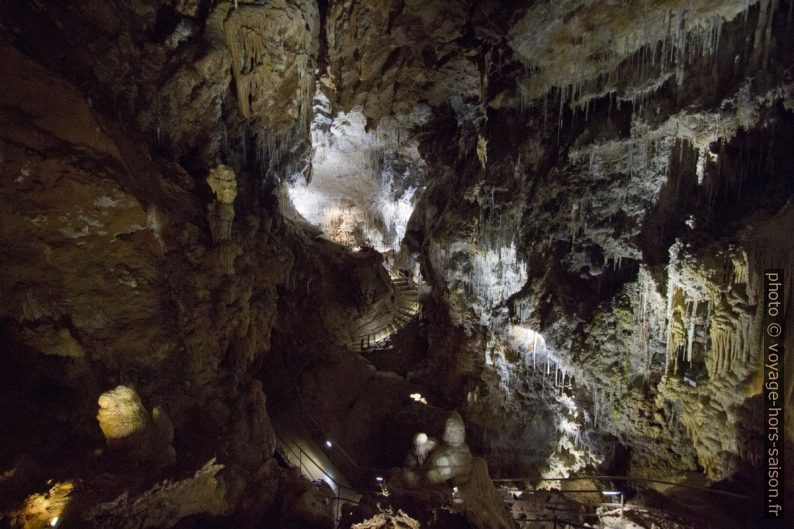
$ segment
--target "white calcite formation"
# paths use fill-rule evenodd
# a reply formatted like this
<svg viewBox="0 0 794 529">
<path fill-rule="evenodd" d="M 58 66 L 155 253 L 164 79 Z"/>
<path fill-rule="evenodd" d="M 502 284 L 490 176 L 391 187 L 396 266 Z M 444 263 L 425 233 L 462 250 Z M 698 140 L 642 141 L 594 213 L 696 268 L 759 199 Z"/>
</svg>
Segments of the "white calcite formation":
<svg viewBox="0 0 794 529">
<path fill-rule="evenodd" d="M 424 163 L 417 150 L 417 143 L 410 139 L 410 130 L 427 119 L 427 110 L 420 107 L 409 113 L 383 119 L 373 128 L 369 128 L 360 109 L 334 114 L 324 93 L 319 89 L 315 101 L 315 116 L 311 127 L 312 149 L 311 171 L 308 177 L 298 176 L 288 185 L 287 194 L 296 213 L 303 219 L 320 228 L 329 239 L 353 248 L 366 245 L 381 251 L 398 251 L 410 216 L 414 208 L 416 195 L 424 186 Z"/>
<path fill-rule="evenodd" d="M 99 409 L 97 417 L 101 429 L 107 441 L 112 442 L 127 438 L 144 431 L 148 428 L 151 418 L 136 392 L 131 388 L 124 386 L 120 386 L 103 394 L 98 398 Z"/>
<path fill-rule="evenodd" d="M 410 488 L 438 485 L 452 480 L 458 483 L 465 483 L 468 479 L 471 470 L 472 458 L 471 452 L 465 442 L 465 426 L 461 417 L 457 412 L 453 412 L 447 419 L 443 437 L 440 443 L 421 432 L 414 435 L 414 446 L 412 451 L 406 459 L 406 466 L 403 470 L 402 477 L 403 483 Z"/>
</svg>

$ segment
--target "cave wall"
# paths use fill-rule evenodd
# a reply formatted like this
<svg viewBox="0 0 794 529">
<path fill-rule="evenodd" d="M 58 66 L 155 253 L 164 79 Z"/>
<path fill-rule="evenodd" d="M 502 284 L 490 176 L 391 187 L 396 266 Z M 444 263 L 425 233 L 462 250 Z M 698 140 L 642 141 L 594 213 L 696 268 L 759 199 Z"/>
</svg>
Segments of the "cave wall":
<svg viewBox="0 0 794 529">
<path fill-rule="evenodd" d="M 294 354 L 272 336 L 295 330 L 296 322 L 283 323 L 302 306 L 314 305 L 302 337 L 341 343 L 354 312 L 355 271 L 377 265 L 315 241 L 281 217 L 273 191 L 285 176 L 306 166 L 319 26 L 316 3 L 287 1 L 236 6 L 237 2 L 88 2 L 6 2 L 0 7 L 3 75 L 0 102 L 0 180 L 3 263 L 0 309 L 3 360 L 2 419 L 3 513 L 19 526 L 40 527 L 59 515 L 72 524 L 116 527 L 172 526 L 184 517 L 235 515 L 238 523 L 302 519 L 289 511 L 314 492 L 273 460 L 276 438 L 268 416 L 262 382 L 255 377 L 267 360 Z M 98 395 L 119 385 L 133 388 L 148 411 L 157 405 L 171 420 L 176 461 L 170 465 L 106 449 L 96 417 Z M 220 163 L 227 165 L 237 192 L 225 206 L 215 197 L 206 177 Z M 338 277 L 353 274 L 353 281 L 340 287 Z"/>
<path fill-rule="evenodd" d="M 662 13 L 634 24 L 633 4 L 591 6 L 570 2 L 539 5 L 517 15 L 506 40 L 496 41 L 471 18 L 479 45 L 483 92 L 442 107 L 419 133 L 423 138 L 420 148 L 436 178 L 420 200 L 408 229 L 408 240 L 420 257 L 441 314 L 429 316 L 439 330 L 428 332 L 447 391 L 462 402 L 495 472 L 515 472 L 516 464 L 530 475 L 566 476 L 594 466 L 610 465 L 615 443 L 629 447 L 629 473 L 645 476 L 668 476 L 696 470 L 715 482 L 759 464 L 761 433 L 757 424 L 739 424 L 760 407 L 760 284 L 764 266 L 791 266 L 791 245 L 781 239 L 790 226 L 790 136 L 777 134 L 791 123 L 788 4 L 708 2 L 685 8 L 674 2 L 654 4 Z M 466 337 L 460 345 L 444 327 L 451 325 Z"/>
</svg>

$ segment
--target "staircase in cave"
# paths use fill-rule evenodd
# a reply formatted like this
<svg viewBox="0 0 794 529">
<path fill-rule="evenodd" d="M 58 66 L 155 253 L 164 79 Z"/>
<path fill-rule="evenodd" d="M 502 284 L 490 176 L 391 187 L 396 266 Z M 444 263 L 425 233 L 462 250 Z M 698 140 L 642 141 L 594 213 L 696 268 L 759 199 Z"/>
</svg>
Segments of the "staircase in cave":
<svg viewBox="0 0 794 529">
<path fill-rule="evenodd" d="M 384 348 L 389 343 L 389 338 L 404 328 L 415 319 L 419 311 L 418 288 L 414 282 L 399 272 L 390 271 L 389 275 L 394 289 L 394 295 L 389 299 L 382 299 L 375 303 L 360 317 L 353 324 L 351 334 L 351 346 L 354 352 L 364 352 Z"/>
</svg>

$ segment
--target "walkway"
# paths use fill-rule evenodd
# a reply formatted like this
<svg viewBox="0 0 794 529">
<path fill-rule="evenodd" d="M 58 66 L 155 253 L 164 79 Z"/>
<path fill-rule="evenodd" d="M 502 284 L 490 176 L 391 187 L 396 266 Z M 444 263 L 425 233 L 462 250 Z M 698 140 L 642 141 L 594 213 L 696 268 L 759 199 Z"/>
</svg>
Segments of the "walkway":
<svg viewBox="0 0 794 529">
<path fill-rule="evenodd" d="M 590 528 L 595 526 L 585 524 L 584 519 L 600 520 L 598 527 L 617 527 L 624 516 L 656 516 L 660 519 L 671 518 L 671 513 L 650 506 L 633 504 L 625 502 L 623 492 L 614 486 L 614 482 L 627 482 L 662 485 L 670 489 L 679 488 L 685 491 L 696 491 L 723 497 L 731 501 L 747 501 L 747 496 L 711 488 L 648 478 L 607 475 L 562 478 L 505 478 L 492 480 L 502 492 L 506 504 L 514 519 L 521 528 L 533 529 L 542 527 L 562 529 L 575 528 Z M 554 489 L 526 489 L 525 484 L 529 481 L 545 481 L 570 482 L 583 481 L 591 486 L 597 483 L 596 488 Z M 586 495 L 584 501 L 577 500 L 578 495 Z M 593 502 L 595 497 L 601 500 Z"/>
<path fill-rule="evenodd" d="M 721 496 L 731 501 L 746 501 L 747 497 L 740 494 L 699 486 L 647 478 L 609 475 L 588 476 L 561 478 L 522 477 L 493 479 L 494 485 L 501 491 L 508 509 L 520 528 L 536 529 L 540 527 L 564 529 L 594 527 L 585 523 L 585 519 L 605 521 L 610 518 L 621 518 L 628 513 L 663 516 L 670 515 L 662 510 L 625 502 L 622 492 L 614 486 L 617 481 L 661 485 L 686 491 L 697 491 Z M 388 472 L 383 469 L 365 469 L 359 466 L 344 449 L 322 431 L 312 416 L 308 416 L 297 395 L 292 401 L 292 409 L 282 409 L 272 417 L 276 429 L 279 450 L 288 462 L 300 470 L 302 475 L 312 481 L 323 481 L 331 487 L 335 495 L 333 508 L 338 523 L 343 503 L 359 503 L 361 497 L 338 467 L 350 468 L 354 479 L 366 493 L 375 493 Z M 527 489 L 525 483 L 539 481 L 584 482 L 592 488 L 585 487 L 570 489 Z M 590 498 L 579 500 L 583 494 Z"/>
<path fill-rule="evenodd" d="M 417 315 L 419 311 L 418 288 L 412 281 L 401 274 L 389 271 L 395 294 L 389 299 L 382 299 L 372 305 L 366 312 L 353 323 L 351 334 L 353 351 L 360 352 L 382 348 L 388 343 L 389 338 L 407 326 Z"/>
<path fill-rule="evenodd" d="M 333 510 L 337 524 L 341 514 L 343 503 L 358 503 L 362 496 L 351 485 L 332 460 L 333 454 L 333 445 L 324 447 L 318 445 L 304 423 L 299 401 L 293 400 L 293 408 L 271 416 L 271 422 L 275 430 L 278 450 L 288 463 L 299 470 L 302 476 L 313 482 L 323 481 L 330 487 L 334 494 Z"/>
</svg>

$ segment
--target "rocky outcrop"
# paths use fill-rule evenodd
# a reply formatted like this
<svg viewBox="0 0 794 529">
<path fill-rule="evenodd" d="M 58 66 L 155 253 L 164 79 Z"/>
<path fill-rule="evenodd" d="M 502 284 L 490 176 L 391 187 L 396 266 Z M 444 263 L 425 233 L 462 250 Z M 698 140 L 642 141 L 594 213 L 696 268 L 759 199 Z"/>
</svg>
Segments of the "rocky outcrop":
<svg viewBox="0 0 794 529">
<path fill-rule="evenodd" d="M 131 498 L 125 493 L 110 502 L 96 506 L 87 516 L 89 521 L 99 527 L 127 528 L 132 529 L 156 526 L 167 528 L 172 527 L 181 519 L 198 513 L 215 515 L 223 513 L 229 508 L 224 499 L 222 487 L 215 475 L 224 467 L 211 460 L 191 477 L 178 481 L 159 484 L 137 497 Z"/>
<path fill-rule="evenodd" d="M 459 1 L 444 1 L 424 3 L 384 0 L 372 2 L 331 2 L 327 18 L 328 70 L 334 93 L 333 101 L 337 101 L 343 111 L 359 107 L 369 123 L 374 127 L 382 117 L 412 113 L 417 103 L 439 106 L 453 95 L 461 96 L 478 93 L 480 76 L 476 64 L 477 51 L 472 47 L 462 47 L 460 43 L 465 42 L 468 18 L 467 10 Z"/>
<path fill-rule="evenodd" d="M 390 510 L 385 511 L 377 514 L 369 519 L 353 525 L 351 529 L 385 529 L 389 528 L 400 529 L 418 529 L 420 526 L 418 522 L 400 510 L 396 514 Z"/>
</svg>

